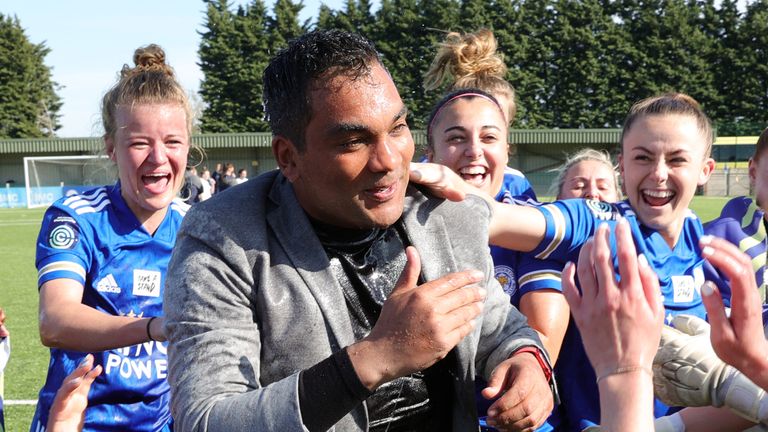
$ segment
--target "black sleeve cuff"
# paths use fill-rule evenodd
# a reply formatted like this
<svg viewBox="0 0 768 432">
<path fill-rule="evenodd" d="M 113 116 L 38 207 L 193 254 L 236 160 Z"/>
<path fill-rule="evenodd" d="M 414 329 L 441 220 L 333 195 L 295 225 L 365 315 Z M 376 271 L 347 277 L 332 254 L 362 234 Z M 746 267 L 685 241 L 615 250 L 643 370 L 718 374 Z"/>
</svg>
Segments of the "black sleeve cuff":
<svg viewBox="0 0 768 432">
<path fill-rule="evenodd" d="M 308 369 L 300 373 L 298 386 L 300 409 L 304 425 L 311 431 L 326 431 L 356 406 L 367 398 L 373 393 L 362 384 L 353 367 L 346 350 L 342 349 Z"/>
</svg>

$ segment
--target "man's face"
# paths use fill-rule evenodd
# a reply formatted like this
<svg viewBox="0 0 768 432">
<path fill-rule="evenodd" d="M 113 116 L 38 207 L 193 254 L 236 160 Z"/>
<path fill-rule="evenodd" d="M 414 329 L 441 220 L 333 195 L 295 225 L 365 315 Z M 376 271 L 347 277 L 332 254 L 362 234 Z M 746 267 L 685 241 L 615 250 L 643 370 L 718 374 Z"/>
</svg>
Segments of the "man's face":
<svg viewBox="0 0 768 432">
<path fill-rule="evenodd" d="M 319 221 L 344 228 L 363 229 L 389 226 L 398 220 L 403 210 L 405 193 L 408 181 L 408 168 L 414 152 L 414 143 L 406 121 L 406 109 L 389 75 L 378 63 L 373 63 L 369 75 L 353 80 L 343 75 L 337 76 L 310 90 L 311 119 L 305 131 L 305 148 L 303 152 L 292 150 L 292 165 L 284 171 L 292 182 L 298 201 L 308 214 Z"/>
</svg>

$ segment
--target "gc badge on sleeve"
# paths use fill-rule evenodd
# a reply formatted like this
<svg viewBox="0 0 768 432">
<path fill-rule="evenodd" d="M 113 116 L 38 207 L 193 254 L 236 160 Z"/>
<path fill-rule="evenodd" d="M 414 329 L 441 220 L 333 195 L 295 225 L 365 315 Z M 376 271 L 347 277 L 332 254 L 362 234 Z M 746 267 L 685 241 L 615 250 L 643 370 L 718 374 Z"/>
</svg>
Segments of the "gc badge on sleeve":
<svg viewBox="0 0 768 432">
<path fill-rule="evenodd" d="M 50 230 L 48 236 L 48 242 L 50 247 L 56 249 L 72 249 L 79 239 L 78 228 L 77 230 L 75 220 L 70 217 L 60 216 L 54 219 L 50 226 Z"/>
</svg>

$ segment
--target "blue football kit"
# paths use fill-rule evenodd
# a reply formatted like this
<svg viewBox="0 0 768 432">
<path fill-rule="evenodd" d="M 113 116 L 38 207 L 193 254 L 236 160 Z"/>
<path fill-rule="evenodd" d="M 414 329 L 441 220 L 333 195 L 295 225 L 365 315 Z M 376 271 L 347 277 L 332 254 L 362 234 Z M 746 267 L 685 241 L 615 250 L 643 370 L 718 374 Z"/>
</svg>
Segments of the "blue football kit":
<svg viewBox="0 0 768 432">
<path fill-rule="evenodd" d="M 495 271 L 495 276 L 504 290 L 513 300 L 514 305 L 519 307 L 518 278 L 518 262 L 520 254 L 516 251 L 507 249 L 500 247 L 491 245 L 491 255 L 494 263 Z M 530 183 L 520 171 L 510 168 L 505 169 L 504 178 L 501 189 L 495 197 L 496 201 L 501 203 L 523 205 L 539 205 L 535 194 Z"/>
<path fill-rule="evenodd" d="M 553 264 L 546 260 L 537 260 L 513 250 L 491 245 L 490 250 L 494 266 L 494 275 L 504 291 L 510 296 L 511 303 L 519 309 L 522 296 L 529 292 L 541 289 L 552 289 L 555 282 L 548 280 L 554 276 L 557 280 L 556 289 L 560 290 L 559 278 L 560 270 L 553 270 Z M 500 192 L 495 196 L 495 201 L 507 204 L 536 206 L 541 205 L 538 201 L 532 186 L 520 171 L 511 168 L 507 168 L 504 175 L 504 179 Z M 487 410 L 494 401 L 485 400 L 479 393 L 486 385 L 485 381 L 478 377 L 476 381 L 476 395 L 478 411 L 481 416 L 485 416 Z M 537 429 L 536 432 L 550 432 L 559 424 L 553 415 L 548 422 Z"/>
<path fill-rule="evenodd" d="M 173 201 L 155 234 L 148 233 L 131 211 L 121 195 L 120 182 L 112 186 L 103 187 L 65 197 L 53 204 L 45 214 L 37 243 L 36 263 L 38 271 L 38 287 L 51 280 L 70 279 L 82 284 L 84 289 L 82 303 L 106 314 L 117 316 L 142 317 L 161 316 L 166 271 L 178 229 L 188 206 L 178 201 Z M 90 391 L 84 431 L 124 430 L 139 431 L 156 431 L 169 430 L 172 424 L 169 408 L 169 387 L 166 380 L 167 370 L 166 343 L 150 341 L 141 344 L 93 353 L 96 365 L 103 366 L 103 372 L 95 381 Z M 73 371 L 88 353 L 52 348 L 47 379 L 41 391 L 31 431 L 44 431 L 52 401 L 64 378 Z"/>
<path fill-rule="evenodd" d="M 675 247 L 671 248 L 657 231 L 645 226 L 639 221 L 627 201 L 616 203 L 609 203 L 592 200 L 571 199 L 538 206 L 546 220 L 546 231 L 544 239 L 531 254 L 534 258 L 559 261 L 561 268 L 568 261 L 577 262 L 580 249 L 602 223 L 610 224 L 612 233 L 620 216 L 627 220 L 631 229 L 637 252 L 645 255 L 658 277 L 665 308 L 665 319 L 668 324 L 675 315 L 683 313 L 705 318 L 705 310 L 701 299 L 700 288 L 704 280 L 703 262 L 698 245 L 703 229 L 699 220 L 690 210 L 686 216 L 680 236 Z M 578 329 L 572 319 L 565 336 L 555 371 L 562 405 L 561 409 L 565 430 L 580 431 L 589 426 L 599 424 L 600 418 L 599 394 L 594 371 L 585 352 Z M 670 409 L 656 400 L 655 413 L 656 417 L 668 414 Z M 611 250 L 616 251 L 615 236 L 611 234 Z M 618 259 L 614 252 L 614 269 L 618 275 Z"/>
<path fill-rule="evenodd" d="M 757 286 L 764 304 L 766 299 L 766 279 L 765 275 L 768 256 L 767 252 L 766 223 L 764 219 L 764 213 L 750 197 L 737 197 L 730 200 L 723 208 L 719 217 L 705 224 L 704 233 L 723 238 L 734 244 L 751 258 Z M 706 279 L 715 282 L 719 289 L 726 307 L 730 307 L 731 288 L 728 278 L 707 262 L 704 267 Z"/>
</svg>

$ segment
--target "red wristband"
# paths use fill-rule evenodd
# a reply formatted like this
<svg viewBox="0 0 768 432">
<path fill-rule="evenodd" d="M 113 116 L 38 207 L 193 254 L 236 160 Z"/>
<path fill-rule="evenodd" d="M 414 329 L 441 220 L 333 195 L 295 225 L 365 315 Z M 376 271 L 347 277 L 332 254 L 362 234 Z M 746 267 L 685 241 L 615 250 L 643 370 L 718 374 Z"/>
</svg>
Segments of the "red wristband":
<svg viewBox="0 0 768 432">
<path fill-rule="evenodd" d="M 531 346 L 526 346 L 516 350 L 513 354 L 513 356 L 522 353 L 529 353 L 533 355 L 536 359 L 541 367 L 547 381 L 550 382 L 552 375 L 552 370 L 542 353 L 537 347 Z"/>
</svg>

